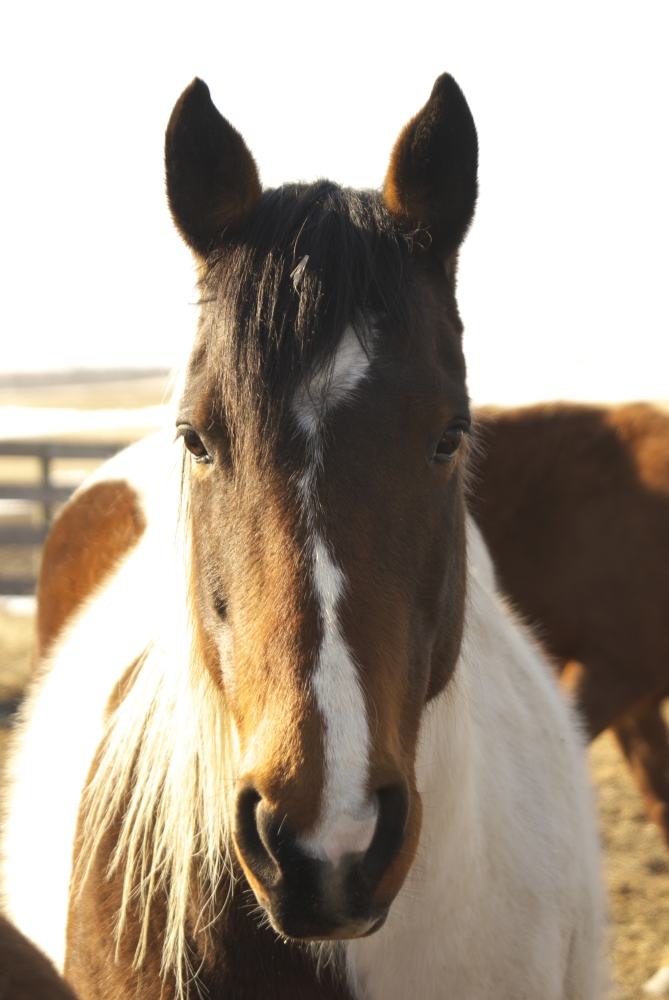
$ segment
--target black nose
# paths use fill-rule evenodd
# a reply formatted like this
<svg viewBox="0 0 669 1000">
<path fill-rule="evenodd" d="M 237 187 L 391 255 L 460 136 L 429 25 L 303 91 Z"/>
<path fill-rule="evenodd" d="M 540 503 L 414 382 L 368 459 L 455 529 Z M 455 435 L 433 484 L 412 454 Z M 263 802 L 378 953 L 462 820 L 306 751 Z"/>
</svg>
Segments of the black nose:
<svg viewBox="0 0 669 1000">
<path fill-rule="evenodd" d="M 299 837 L 277 813 L 270 810 L 255 787 L 246 784 L 237 795 L 235 823 L 235 841 L 242 860 L 262 888 L 266 898 L 258 897 L 276 930 L 289 937 L 314 939 L 353 937 L 372 932 L 382 925 L 387 915 L 389 902 L 374 898 L 381 879 L 400 848 L 404 837 L 409 809 L 409 791 L 404 782 L 378 789 L 375 794 L 378 810 L 376 827 L 371 844 L 364 853 L 344 855 L 336 869 L 329 861 L 309 855 L 301 845 Z"/>
</svg>

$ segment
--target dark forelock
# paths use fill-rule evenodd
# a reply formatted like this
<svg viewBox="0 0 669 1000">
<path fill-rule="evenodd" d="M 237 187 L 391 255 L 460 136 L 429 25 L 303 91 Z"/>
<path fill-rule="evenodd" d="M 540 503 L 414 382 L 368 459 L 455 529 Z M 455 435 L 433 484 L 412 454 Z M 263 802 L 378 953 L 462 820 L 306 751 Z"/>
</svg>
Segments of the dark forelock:
<svg viewBox="0 0 669 1000">
<path fill-rule="evenodd" d="M 247 227 L 210 261 L 203 287 L 203 310 L 197 345 L 191 360 L 191 369 L 215 384 L 215 399 L 234 437 L 249 435 L 270 443 L 298 383 L 311 372 L 331 362 L 346 326 L 352 324 L 364 348 L 368 320 L 387 317 L 408 330 L 412 301 L 408 262 L 412 247 L 412 238 L 397 229 L 377 192 L 346 189 L 323 180 L 311 185 L 288 185 L 263 192 L 259 207 Z M 305 254 L 309 257 L 297 291 L 290 276 Z"/>
</svg>

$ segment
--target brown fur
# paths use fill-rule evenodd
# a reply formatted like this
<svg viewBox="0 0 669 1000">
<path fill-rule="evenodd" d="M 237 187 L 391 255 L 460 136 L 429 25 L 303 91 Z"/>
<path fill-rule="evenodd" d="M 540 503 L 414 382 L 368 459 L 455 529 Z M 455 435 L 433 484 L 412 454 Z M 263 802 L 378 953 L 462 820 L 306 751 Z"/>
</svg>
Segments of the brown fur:
<svg viewBox="0 0 669 1000">
<path fill-rule="evenodd" d="M 97 483 L 77 493 L 66 505 L 57 518 L 46 539 L 37 591 L 38 603 L 34 660 L 36 664 L 48 653 L 66 625 L 82 605 L 109 576 L 129 551 L 137 544 L 147 526 L 136 495 L 125 482 L 112 480 Z"/>
<path fill-rule="evenodd" d="M 639 404 L 613 408 L 555 405 L 481 414 L 482 453 L 472 491 L 471 505 L 495 560 L 501 584 L 537 632 L 563 672 L 562 681 L 582 711 L 591 737 L 612 725 L 633 769 L 649 810 L 669 842 L 667 811 L 669 807 L 669 746 L 659 707 L 669 681 L 669 418 L 650 406 Z"/>
<path fill-rule="evenodd" d="M 343 410 L 332 417 L 332 434 L 338 444 L 330 459 L 321 500 L 331 513 L 330 529 L 344 555 L 348 586 L 340 621 L 357 663 L 364 664 L 363 685 L 371 731 L 370 789 L 392 784 L 400 776 L 410 787 L 411 805 L 403 844 L 377 889 L 378 898 L 394 899 L 415 858 L 422 821 L 422 804 L 416 788 L 414 767 L 419 728 L 426 700 L 441 691 L 450 680 L 459 650 L 464 612 L 464 526 L 457 517 L 463 502 L 462 475 L 466 460 L 465 448 L 453 464 L 442 469 L 443 483 L 448 482 L 448 532 L 451 559 L 445 567 L 440 546 L 433 546 L 432 536 L 418 537 L 412 529 L 426 514 L 424 504 L 431 491 L 430 470 L 416 459 L 422 457 L 419 441 L 428 435 L 427 426 L 447 426 L 458 409 L 455 401 L 444 410 L 431 404 L 428 372 L 432 367 L 427 356 L 424 360 L 425 383 L 408 402 L 402 398 L 402 362 L 387 361 L 387 379 L 401 388 L 393 401 L 376 400 L 368 388 L 367 409 Z M 435 351 L 434 368 L 457 371 L 459 345 L 444 338 Z M 363 478 L 349 465 L 348 456 L 360 449 L 361 440 L 369 465 Z M 438 300 L 427 287 L 423 295 L 429 317 L 440 308 Z M 435 640 L 425 664 L 424 634 L 434 629 Z M 406 662 L 415 656 L 414 674 Z M 412 475 L 396 476 L 397 467 Z M 386 447 L 388 437 L 394 441 L 393 450 Z M 414 595 L 415 606 L 407 600 L 409 594 Z"/>
<path fill-rule="evenodd" d="M 332 960 L 320 972 L 309 948 L 294 942 L 282 943 L 256 912 L 257 904 L 242 872 L 238 869 L 234 893 L 210 935 L 214 945 L 204 957 L 195 947 L 192 957 L 194 967 L 200 967 L 200 990 L 212 1000 L 354 1000 Z M 153 947 L 139 973 L 130 970 L 138 928 L 136 921 L 131 923 L 121 945 L 118 961 L 114 961 L 114 945 L 110 933 L 120 900 L 120 888 L 114 879 L 104 889 L 84 890 L 82 900 L 70 920 L 66 972 L 69 980 L 81 990 L 82 997 L 99 1000 L 170 1000 L 174 995 L 174 984 L 170 976 L 163 982 L 159 969 L 160 947 Z M 159 946 L 161 939 L 161 907 L 157 904 L 152 915 L 152 943 Z M 96 877 L 103 878 L 103 865 L 95 865 Z"/>
<path fill-rule="evenodd" d="M 0 1000 L 76 1000 L 74 992 L 60 976 L 47 957 L 32 944 L 11 924 L 0 915 Z"/>
<path fill-rule="evenodd" d="M 256 165 L 242 137 L 220 114 L 211 102 L 208 86 L 196 77 L 176 103 L 166 131 L 165 157 L 168 199 L 174 220 L 185 241 L 199 257 L 206 257 L 224 237 L 228 238 L 240 231 L 257 206 L 261 191 Z"/>
<path fill-rule="evenodd" d="M 157 946 L 150 951 L 137 973 L 132 968 L 138 933 L 136 911 L 117 947 L 114 928 L 120 905 L 120 873 L 108 879 L 107 870 L 110 855 L 117 838 L 119 821 L 106 832 L 98 853 L 92 862 L 88 879 L 82 890 L 72 887 L 67 926 L 65 973 L 68 980 L 85 1000 L 131 1000 L 155 1000 L 174 997 L 174 982 L 169 977 L 164 981 L 160 969 L 160 945 L 162 940 L 164 900 L 156 893 L 151 914 L 151 935 Z M 74 864 L 78 861 L 78 848 L 74 847 Z"/>
<path fill-rule="evenodd" d="M 257 788 L 272 808 L 280 808 L 293 830 L 307 830 L 317 819 L 323 775 L 319 717 L 307 686 L 314 652 L 321 637 L 313 600 L 305 585 L 304 538 L 287 498 L 286 483 L 266 481 L 262 484 L 256 480 L 244 491 L 227 491 L 226 506 L 239 530 L 232 536 L 222 535 L 218 527 L 220 516 L 206 488 L 193 481 L 192 492 L 195 561 L 202 566 L 213 561 L 215 568 L 226 562 L 236 565 L 235 586 L 229 590 L 227 613 L 236 617 L 235 674 L 246 677 L 244 685 L 228 684 L 228 697 L 244 752 L 250 740 L 265 732 L 253 777 Z M 216 633 L 209 595 L 201 592 L 209 582 L 203 574 L 198 581 L 198 614 L 205 622 L 205 636 Z M 282 722 L 291 719 L 290 727 Z"/>
<path fill-rule="evenodd" d="M 328 534 L 335 539 L 348 576 L 347 599 L 341 611 L 343 629 L 357 662 L 365 665 L 363 688 L 374 727 L 369 783 L 372 790 L 403 779 L 411 790 L 411 808 L 404 843 L 378 889 L 378 898 L 393 899 L 414 859 L 421 827 L 421 805 L 415 787 L 414 764 L 420 720 L 426 698 L 442 690 L 453 670 L 461 636 L 464 602 L 464 529 L 457 516 L 462 507 L 462 459 L 443 469 L 442 478 L 453 479 L 447 507 L 451 528 L 451 564 L 444 582 L 443 552 L 429 541 L 418 542 L 414 529 L 431 486 L 422 441 L 431 428 L 446 427 L 465 400 L 445 406 L 430 405 L 434 366 L 455 372 L 461 364 L 459 339 L 445 337 L 416 366 L 424 383 L 411 385 L 410 402 L 402 404 L 402 388 L 388 400 L 375 400 L 370 390 L 368 408 L 335 412 L 331 419 L 331 439 L 337 442 L 328 455 L 321 497 L 322 509 L 329 511 Z M 307 685 L 320 639 L 317 608 L 308 589 L 304 563 L 306 539 L 290 481 L 296 473 L 288 452 L 278 464 L 284 479 L 265 467 L 245 467 L 245 478 L 233 488 L 227 475 L 226 434 L 210 417 L 197 428 L 220 458 L 218 466 L 192 466 L 192 521 L 197 562 L 212 569 L 199 577 L 199 616 L 213 635 L 218 627 L 211 594 L 226 592 L 226 616 L 235 623 L 235 682 L 229 685 L 229 699 L 244 748 L 253 737 L 263 751 L 249 779 L 292 829 L 308 831 L 318 816 L 323 770 L 319 718 Z M 414 633 L 405 594 L 418 589 L 421 628 L 435 629 L 438 637 L 430 664 L 420 664 L 412 684 L 407 683 L 407 649 L 420 655 L 421 635 Z M 425 281 L 422 323 L 429 329 L 450 305 Z M 387 382 L 408 389 L 404 358 L 385 360 Z M 363 436 L 369 464 L 362 479 L 348 456 L 360 450 Z M 397 466 L 415 468 L 412 477 L 396 477 Z M 388 499 L 388 482 L 396 484 L 393 499 Z M 395 443 L 392 452 L 385 447 L 389 434 Z M 289 429 L 288 444 L 294 449 L 294 433 Z M 246 870 L 260 897 L 264 895 Z M 222 510 L 228 527 L 222 531 Z M 192 377 L 203 381 L 200 369 Z"/>
<path fill-rule="evenodd" d="M 446 257 L 459 246 L 471 222 L 477 195 L 476 171 L 478 152 L 476 129 L 462 92 L 451 76 L 444 74 L 437 79 L 428 102 L 404 128 L 394 147 L 384 186 L 384 200 L 390 212 L 404 225 L 412 229 L 426 228 L 435 248 Z M 435 127 L 435 123 L 447 116 L 455 123 L 447 132 Z"/>
<path fill-rule="evenodd" d="M 638 703 L 628 711 L 621 714 L 611 726 L 626 757 L 643 798 L 648 815 L 659 827 L 669 848 L 669 734 L 661 712 L 661 705 L 669 690 L 665 688 Z"/>
</svg>

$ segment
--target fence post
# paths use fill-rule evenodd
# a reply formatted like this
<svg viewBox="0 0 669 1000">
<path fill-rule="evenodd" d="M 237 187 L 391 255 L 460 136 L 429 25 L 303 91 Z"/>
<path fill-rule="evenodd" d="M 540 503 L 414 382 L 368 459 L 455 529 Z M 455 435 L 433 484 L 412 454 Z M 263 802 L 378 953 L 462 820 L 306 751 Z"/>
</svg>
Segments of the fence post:
<svg viewBox="0 0 669 1000">
<path fill-rule="evenodd" d="M 0 515 L 0 545 L 23 545 L 35 548 L 43 544 L 57 507 L 68 499 L 74 491 L 74 487 L 52 486 L 50 480 L 52 460 L 56 458 L 93 458 L 103 460 L 108 459 L 125 447 L 128 443 L 98 444 L 81 442 L 35 441 L 0 441 L 0 457 L 28 456 L 37 458 L 40 462 L 41 486 L 0 482 L 0 499 L 27 500 L 33 505 L 32 510 L 42 511 L 43 520 L 38 526 L 32 517 L 29 524 L 6 524 Z M 35 593 L 36 571 L 28 577 L 5 576 L 0 565 L 0 595 Z"/>
<path fill-rule="evenodd" d="M 51 459 L 47 454 L 43 453 L 40 456 L 42 480 L 42 484 L 44 488 L 48 488 L 50 481 L 50 471 Z M 46 502 L 42 505 L 43 509 L 43 515 L 45 524 L 50 525 L 52 509 L 50 503 Z"/>
</svg>

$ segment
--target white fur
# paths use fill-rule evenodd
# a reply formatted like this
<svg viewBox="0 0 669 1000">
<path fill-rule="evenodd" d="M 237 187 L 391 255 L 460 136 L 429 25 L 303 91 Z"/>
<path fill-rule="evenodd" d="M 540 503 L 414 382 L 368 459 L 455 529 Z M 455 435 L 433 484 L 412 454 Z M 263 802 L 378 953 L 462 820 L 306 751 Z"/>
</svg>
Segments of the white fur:
<svg viewBox="0 0 669 1000">
<path fill-rule="evenodd" d="M 328 409 L 349 398 L 368 375 L 370 359 L 361 346 L 355 332 L 351 327 L 346 327 L 331 366 L 327 366 L 313 374 L 307 382 L 298 388 L 293 401 L 293 411 L 300 427 L 310 438 L 319 433 Z"/>
<path fill-rule="evenodd" d="M 653 976 L 644 983 L 642 989 L 645 994 L 652 996 L 665 996 L 669 995 L 669 967 L 663 965 L 655 972 Z"/>
<path fill-rule="evenodd" d="M 317 703 L 324 720 L 325 768 L 325 782 L 322 813 L 319 826 L 303 844 L 314 853 L 328 857 L 335 867 L 343 854 L 366 850 L 373 836 L 375 824 L 375 811 L 366 794 L 370 740 L 366 708 L 357 670 L 339 624 L 338 605 L 345 586 L 344 574 L 332 559 L 322 538 L 316 533 L 313 548 L 313 577 L 321 613 L 323 637 L 312 681 Z"/>
<path fill-rule="evenodd" d="M 293 409 L 297 422 L 309 441 L 308 462 L 298 486 L 306 509 L 312 559 L 313 583 L 319 603 L 323 636 L 312 684 L 324 725 L 325 775 L 322 813 L 317 827 L 301 844 L 308 852 L 330 860 L 336 868 L 343 854 L 365 851 L 371 842 L 376 824 L 376 808 L 366 795 L 370 741 L 366 707 L 356 667 L 339 623 L 338 607 L 346 586 L 343 572 L 333 559 L 326 542 L 316 527 L 317 481 L 322 458 L 324 421 L 330 408 L 348 401 L 368 374 L 370 361 L 352 328 L 348 327 L 344 332 L 331 366 L 317 372 L 295 394 Z"/>
<path fill-rule="evenodd" d="M 584 755 L 565 705 L 542 657 L 491 588 L 490 561 L 479 535 L 470 522 L 471 564 L 465 638 L 453 681 L 426 713 L 416 771 L 424 804 L 424 823 L 417 860 L 392 907 L 387 923 L 376 935 L 347 944 L 347 962 L 355 994 L 368 1000 L 444 1000 L 590 1000 L 601 995 L 603 981 L 599 952 L 601 914 L 598 853 L 591 800 L 584 772 Z"/>
</svg>

